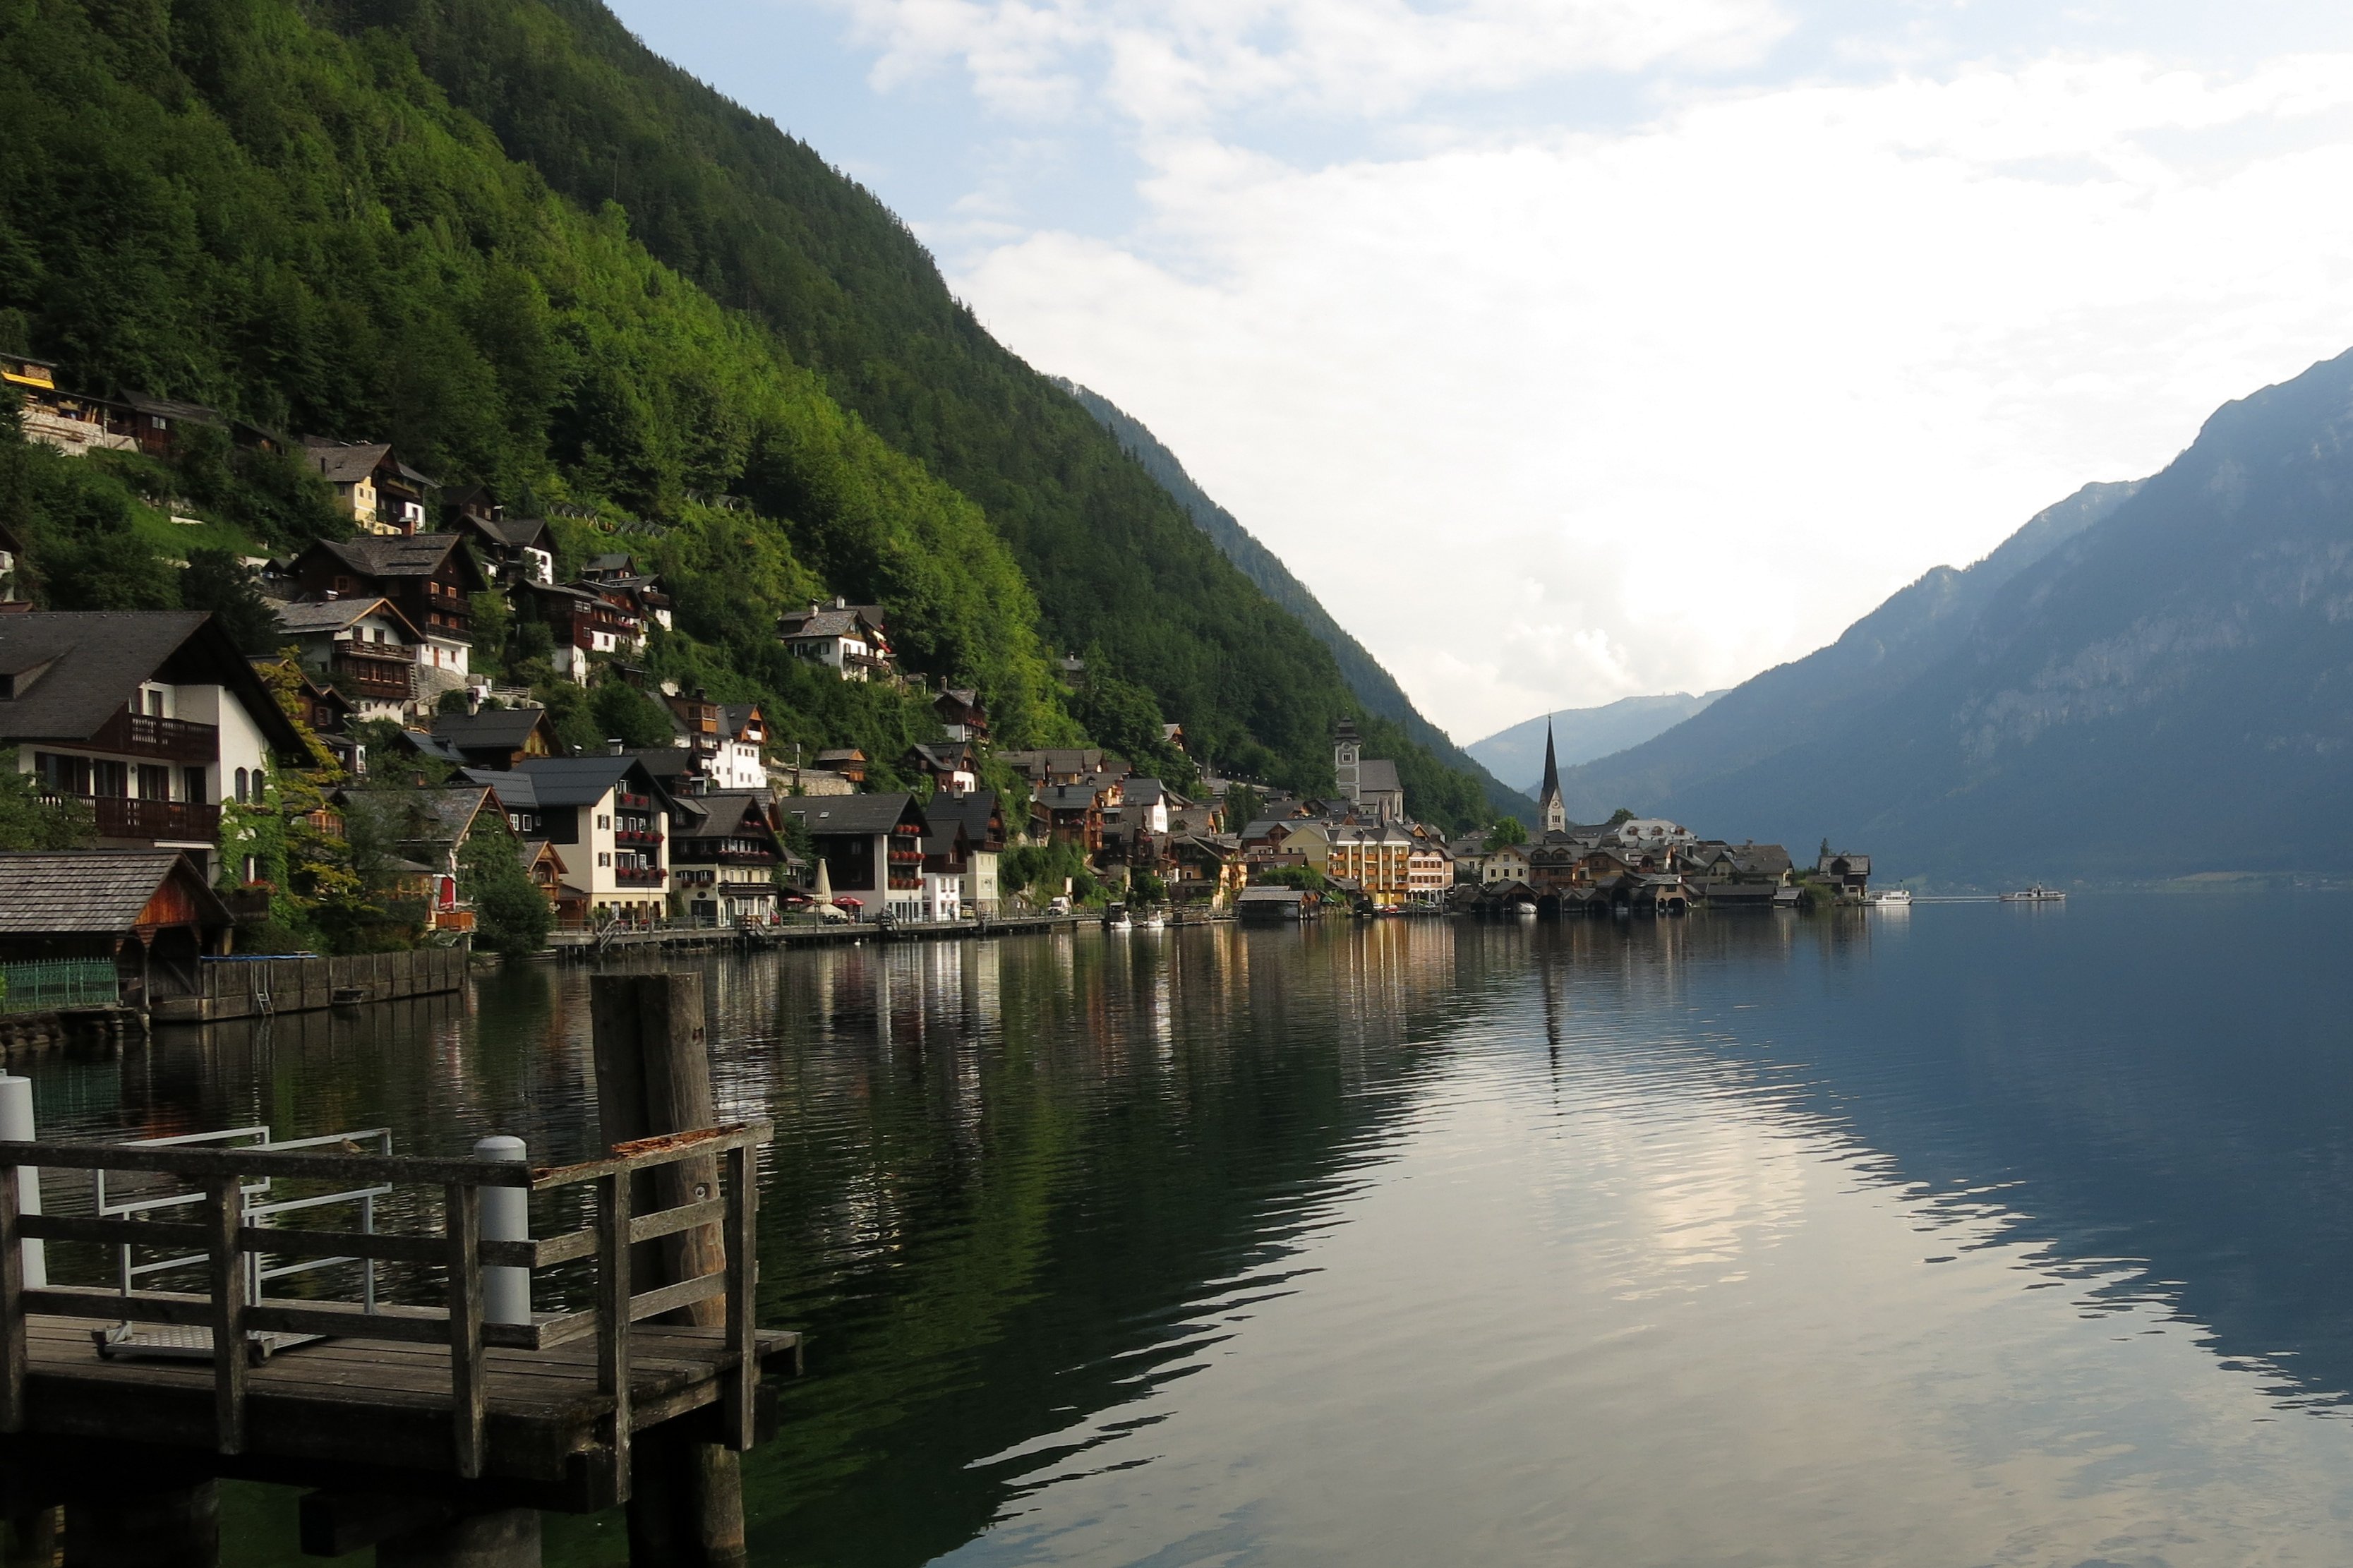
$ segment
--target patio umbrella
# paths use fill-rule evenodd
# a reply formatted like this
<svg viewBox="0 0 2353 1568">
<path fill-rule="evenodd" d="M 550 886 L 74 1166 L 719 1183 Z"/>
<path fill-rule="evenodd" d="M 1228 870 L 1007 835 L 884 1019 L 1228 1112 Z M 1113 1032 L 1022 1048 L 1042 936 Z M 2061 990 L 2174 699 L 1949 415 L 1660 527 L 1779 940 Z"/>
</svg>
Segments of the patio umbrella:
<svg viewBox="0 0 2353 1568">
<path fill-rule="evenodd" d="M 813 903 L 820 907 L 831 905 L 834 901 L 830 889 L 829 877 L 827 862 L 818 857 L 813 900 Z"/>
</svg>

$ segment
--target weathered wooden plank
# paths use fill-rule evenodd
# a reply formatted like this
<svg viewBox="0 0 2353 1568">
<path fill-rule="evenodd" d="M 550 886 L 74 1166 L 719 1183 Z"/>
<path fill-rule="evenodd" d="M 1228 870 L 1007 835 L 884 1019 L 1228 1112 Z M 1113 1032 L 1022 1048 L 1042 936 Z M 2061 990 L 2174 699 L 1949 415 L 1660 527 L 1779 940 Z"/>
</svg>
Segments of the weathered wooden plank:
<svg viewBox="0 0 2353 1568">
<path fill-rule="evenodd" d="M 438 1237 L 244 1226 L 238 1232 L 238 1244 L 244 1250 L 280 1257 L 311 1258 L 353 1257 L 438 1267 L 447 1259 L 446 1241 Z M 174 1249 L 203 1248 L 210 1236 L 204 1226 L 110 1217 L 24 1215 L 20 1222 L 22 1235 L 41 1238 Z M 487 1264 L 533 1268 L 546 1263 L 535 1243 L 484 1240 L 481 1254 Z M 592 1236 L 583 1253 L 594 1247 Z"/>
<path fill-rule="evenodd" d="M 452 1388 L 456 1468 L 460 1476 L 470 1480 L 483 1474 L 486 1396 L 483 1382 L 483 1288 L 479 1254 L 480 1237 L 480 1187 L 455 1180 L 447 1187 L 448 1336 Z"/>
<path fill-rule="evenodd" d="M 20 1227 L 20 1185 L 17 1167 L 13 1163 L 0 1169 L 0 1432 L 14 1433 L 24 1429 L 26 1415 L 26 1383 L 28 1354 Z"/>
<path fill-rule="evenodd" d="M 760 1373 L 757 1352 L 755 1315 L 757 1180 L 754 1147 L 745 1143 L 730 1150 L 726 1158 L 726 1331 L 729 1347 L 736 1354 L 736 1364 L 726 1376 L 723 1387 L 723 1418 L 730 1447 L 747 1453 L 755 1443 L 756 1392 Z"/>
<path fill-rule="evenodd" d="M 630 1321 L 640 1321 L 702 1302 L 715 1300 L 723 1296 L 726 1287 L 726 1275 L 723 1270 L 634 1295 L 629 1303 Z"/>
<path fill-rule="evenodd" d="M 0 1142 L 0 1161 L 87 1170 L 99 1169 L 176 1173 L 196 1179 L 234 1175 L 328 1179 L 353 1185 L 387 1182 L 433 1185 L 459 1180 L 496 1186 L 532 1186 L 533 1173 L 522 1165 L 467 1160 L 279 1151 L 237 1151 L 185 1147 L 149 1147 L 112 1144 Z"/>
<path fill-rule="evenodd" d="M 724 1219 L 728 1211 L 726 1202 L 718 1198 L 712 1198 L 632 1217 L 631 1240 L 638 1243 L 657 1239 L 688 1229 L 713 1225 Z"/>
<path fill-rule="evenodd" d="M 205 1209 L 206 1226 L 212 1233 L 208 1244 L 216 1416 L 216 1451 L 233 1455 L 241 1451 L 245 1439 L 245 1403 L 248 1359 L 245 1333 L 249 1279 L 248 1261 L 237 1244 L 243 1202 L 241 1179 L 232 1173 L 208 1182 Z"/>
<path fill-rule="evenodd" d="M 596 1232 L 591 1227 L 566 1233 L 563 1236 L 534 1239 L 527 1245 L 534 1249 L 530 1267 L 544 1268 L 594 1255 L 596 1245 Z"/>
<path fill-rule="evenodd" d="M 628 1238 L 631 1178 L 628 1171 L 613 1171 L 599 1180 L 598 1191 L 597 1319 L 596 1360 L 598 1392 L 613 1400 L 610 1431 L 607 1438 L 614 1464 L 613 1491 L 623 1501 L 630 1495 L 631 1415 L 630 1248 Z"/>
</svg>

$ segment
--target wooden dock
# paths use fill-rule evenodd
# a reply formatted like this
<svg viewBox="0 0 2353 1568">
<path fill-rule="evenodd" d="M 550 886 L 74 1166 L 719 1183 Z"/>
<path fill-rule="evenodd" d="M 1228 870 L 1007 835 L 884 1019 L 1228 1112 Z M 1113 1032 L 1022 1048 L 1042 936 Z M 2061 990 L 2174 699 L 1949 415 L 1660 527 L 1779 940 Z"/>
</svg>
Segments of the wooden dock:
<svg viewBox="0 0 2353 1568">
<path fill-rule="evenodd" d="M 690 1443 L 745 1451 L 764 1434 L 762 1377 L 799 1370 L 799 1337 L 754 1326 L 756 1151 L 770 1131 L 758 1121 L 617 1143 L 605 1158 L 546 1169 L 507 1161 L 413 1158 L 367 1152 L 339 1133 L 289 1148 L 0 1142 L 0 1479 L 9 1509 L 82 1508 L 86 1532 L 109 1527 L 100 1500 L 176 1480 L 183 1489 L 227 1476 L 315 1487 L 303 1510 L 307 1548 L 338 1552 L 446 1524 L 533 1510 L 596 1511 L 632 1500 L 641 1445 L 658 1458 Z M 264 1216 L 248 1205 L 263 1183 L 332 1203 L 421 1188 L 403 1211 L 426 1216 L 402 1232 L 320 1226 L 332 1205 Z M 164 1195 L 139 1211 L 20 1212 L 21 1170 L 37 1166 L 56 1195 L 77 1190 L 57 1177 L 79 1170 Z M 589 1223 L 525 1240 L 529 1196 L 568 1190 Z M 202 1290 L 132 1289 L 132 1258 L 162 1254 L 154 1267 L 203 1276 Z M 438 1305 L 378 1299 L 378 1265 L 431 1279 Z M 533 1310 L 530 1272 L 568 1269 L 570 1310 Z M 120 1254 L 111 1287 L 49 1284 L 43 1277 L 63 1257 L 86 1278 L 112 1273 L 93 1260 Z M 142 1352 L 101 1353 L 97 1337 L 121 1325 L 153 1325 Z M 324 1275 L 292 1268 L 353 1270 L 360 1301 L 320 1294 Z M 438 1555 L 404 1547 L 403 1563 L 488 1561 L 453 1548 Z M 260 1285 L 290 1273 L 303 1295 L 265 1295 Z M 192 1359 L 156 1359 L 157 1340 L 194 1352 Z M 199 1561 L 173 1550 L 151 1561 Z"/>
</svg>

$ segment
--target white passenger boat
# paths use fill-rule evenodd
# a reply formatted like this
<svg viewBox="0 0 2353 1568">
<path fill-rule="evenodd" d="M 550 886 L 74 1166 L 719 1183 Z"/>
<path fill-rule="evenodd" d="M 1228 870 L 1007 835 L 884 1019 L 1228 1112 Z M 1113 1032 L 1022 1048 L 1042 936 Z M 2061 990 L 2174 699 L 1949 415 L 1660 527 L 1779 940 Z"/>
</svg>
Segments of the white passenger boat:
<svg viewBox="0 0 2353 1568">
<path fill-rule="evenodd" d="M 1913 894 L 1909 889 L 1897 888 L 1883 890 L 1873 895 L 1872 900 L 1874 905 L 1881 907 L 1905 908 L 1910 906 L 1913 901 Z"/>
<path fill-rule="evenodd" d="M 2047 889 L 2038 884 L 2024 889 L 2007 892 L 1999 895 L 2001 902 L 2054 902 L 2064 901 L 2067 896 L 2063 890 Z"/>
</svg>

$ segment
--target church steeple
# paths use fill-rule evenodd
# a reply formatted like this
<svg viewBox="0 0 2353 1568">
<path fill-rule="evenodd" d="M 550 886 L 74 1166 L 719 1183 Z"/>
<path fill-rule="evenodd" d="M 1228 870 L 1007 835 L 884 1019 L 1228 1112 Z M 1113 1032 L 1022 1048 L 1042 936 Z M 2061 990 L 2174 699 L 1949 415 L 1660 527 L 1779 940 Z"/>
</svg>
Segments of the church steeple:
<svg viewBox="0 0 2353 1568">
<path fill-rule="evenodd" d="M 1550 833 L 1565 831 L 1567 824 L 1565 808 L 1560 787 L 1551 721 L 1547 718 L 1546 743 L 1544 772 L 1539 798 L 1539 805 L 1544 831 Z"/>
</svg>

